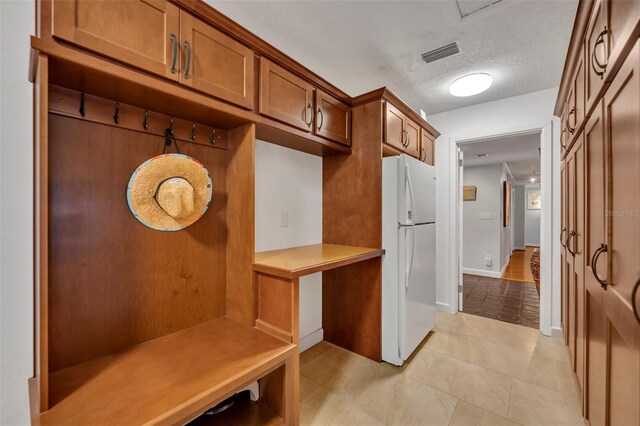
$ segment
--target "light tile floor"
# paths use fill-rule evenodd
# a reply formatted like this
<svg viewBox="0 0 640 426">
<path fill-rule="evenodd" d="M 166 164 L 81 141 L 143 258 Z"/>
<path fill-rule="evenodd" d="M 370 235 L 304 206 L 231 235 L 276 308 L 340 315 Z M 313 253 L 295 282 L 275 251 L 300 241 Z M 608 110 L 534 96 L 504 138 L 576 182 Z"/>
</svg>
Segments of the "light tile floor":
<svg viewBox="0 0 640 426">
<path fill-rule="evenodd" d="M 406 364 L 400 368 L 384 363 L 380 364 L 325 342 L 319 344 L 301 354 L 301 424 L 306 425 L 518 425 L 584 425 L 562 340 L 543 336 L 534 329 L 467 314 L 450 315 L 439 313 L 436 328 Z"/>
</svg>

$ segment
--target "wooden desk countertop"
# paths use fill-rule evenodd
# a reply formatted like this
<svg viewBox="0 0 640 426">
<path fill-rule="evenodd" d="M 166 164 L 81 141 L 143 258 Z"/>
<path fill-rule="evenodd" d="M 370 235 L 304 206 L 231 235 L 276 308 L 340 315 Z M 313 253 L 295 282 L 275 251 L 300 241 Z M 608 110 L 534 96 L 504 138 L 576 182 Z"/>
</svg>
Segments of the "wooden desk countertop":
<svg viewBox="0 0 640 426">
<path fill-rule="evenodd" d="M 253 267 L 254 271 L 290 279 L 332 269 L 381 256 L 385 253 L 383 249 L 369 248 L 330 244 L 317 244 L 304 246 L 256 253 Z"/>
</svg>

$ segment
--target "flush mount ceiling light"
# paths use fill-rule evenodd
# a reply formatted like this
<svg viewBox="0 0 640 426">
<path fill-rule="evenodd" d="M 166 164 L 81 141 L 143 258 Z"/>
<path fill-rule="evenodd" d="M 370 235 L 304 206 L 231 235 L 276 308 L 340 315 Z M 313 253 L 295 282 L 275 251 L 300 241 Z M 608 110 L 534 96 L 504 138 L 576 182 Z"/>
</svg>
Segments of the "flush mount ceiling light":
<svg viewBox="0 0 640 426">
<path fill-rule="evenodd" d="M 475 73 L 456 79 L 449 87 L 449 91 L 453 96 L 460 97 L 466 97 L 475 95 L 483 92 L 490 88 L 493 80 L 490 75 L 483 73 Z"/>
</svg>

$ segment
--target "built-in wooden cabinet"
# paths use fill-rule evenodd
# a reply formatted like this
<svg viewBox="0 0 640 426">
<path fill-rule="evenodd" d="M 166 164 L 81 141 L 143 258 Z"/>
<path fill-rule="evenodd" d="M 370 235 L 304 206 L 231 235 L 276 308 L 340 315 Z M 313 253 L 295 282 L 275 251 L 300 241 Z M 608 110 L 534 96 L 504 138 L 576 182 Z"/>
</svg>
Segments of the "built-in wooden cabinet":
<svg viewBox="0 0 640 426">
<path fill-rule="evenodd" d="M 351 112 L 348 106 L 320 89 L 316 89 L 315 94 L 315 109 L 314 130 L 315 134 L 333 141 L 346 145 L 350 145 Z"/>
<path fill-rule="evenodd" d="M 580 2 L 576 20 L 584 30 L 584 38 L 572 40 L 576 57 L 571 59 L 574 69 L 566 69 L 555 112 L 562 117 L 563 129 L 561 144 L 564 160 L 561 169 L 561 243 L 566 247 L 562 252 L 562 323 L 583 406 L 583 414 L 591 426 L 640 424 L 640 319 L 633 310 L 640 310 L 640 210 L 640 44 L 638 37 L 640 26 L 640 2 L 619 0 L 597 0 L 592 3 Z M 584 89 L 584 114 L 579 112 L 581 89 Z M 575 137 L 568 136 L 571 128 L 577 129 Z M 580 73 L 584 73 L 584 85 L 580 84 Z M 569 114 L 575 104 L 577 113 Z"/>
<path fill-rule="evenodd" d="M 115 1 L 73 0 L 53 0 L 53 36 L 92 51 L 159 75 L 178 81 L 180 73 L 180 9 L 166 0 L 149 1 L 143 0 L 134 0 L 121 2 Z"/>
<path fill-rule="evenodd" d="M 384 133 L 383 138 L 384 144 L 396 150 L 407 154 L 422 160 L 424 156 L 422 149 L 423 132 L 426 132 L 418 123 L 409 117 L 389 101 L 385 101 L 383 106 L 384 110 Z"/>
<path fill-rule="evenodd" d="M 285 69 L 262 57 L 260 63 L 260 90 L 259 113 L 297 128 L 344 145 L 350 145 L 350 107 Z"/>
<path fill-rule="evenodd" d="M 421 155 L 420 160 L 430 165 L 435 166 L 435 137 L 422 128 L 421 131 Z"/>
<path fill-rule="evenodd" d="M 240 43 L 226 36 L 209 25 L 185 12 L 180 10 L 180 82 L 193 88 L 248 109 L 254 109 L 254 54 L 252 50 Z"/>
<path fill-rule="evenodd" d="M 53 0 L 53 36 L 127 64 L 176 81 L 223 100 L 248 109 L 253 109 L 254 97 L 254 56 L 253 51 L 166 0 L 97 1 L 91 0 Z"/>
</svg>

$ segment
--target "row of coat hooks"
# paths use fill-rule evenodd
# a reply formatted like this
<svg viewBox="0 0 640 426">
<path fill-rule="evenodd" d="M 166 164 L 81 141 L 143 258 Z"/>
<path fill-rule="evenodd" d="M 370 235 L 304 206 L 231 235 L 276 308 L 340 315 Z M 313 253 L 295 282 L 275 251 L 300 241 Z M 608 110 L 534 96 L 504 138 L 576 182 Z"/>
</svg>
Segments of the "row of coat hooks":
<svg viewBox="0 0 640 426">
<path fill-rule="evenodd" d="M 66 88 L 50 85 L 50 111 L 68 116 L 81 117 L 86 120 L 90 121 L 158 135 L 165 138 L 165 150 L 173 144 L 179 149 L 176 140 L 178 140 L 225 149 L 227 140 L 225 131 L 191 121 L 181 119 L 165 114 L 103 98 Z"/>
</svg>

